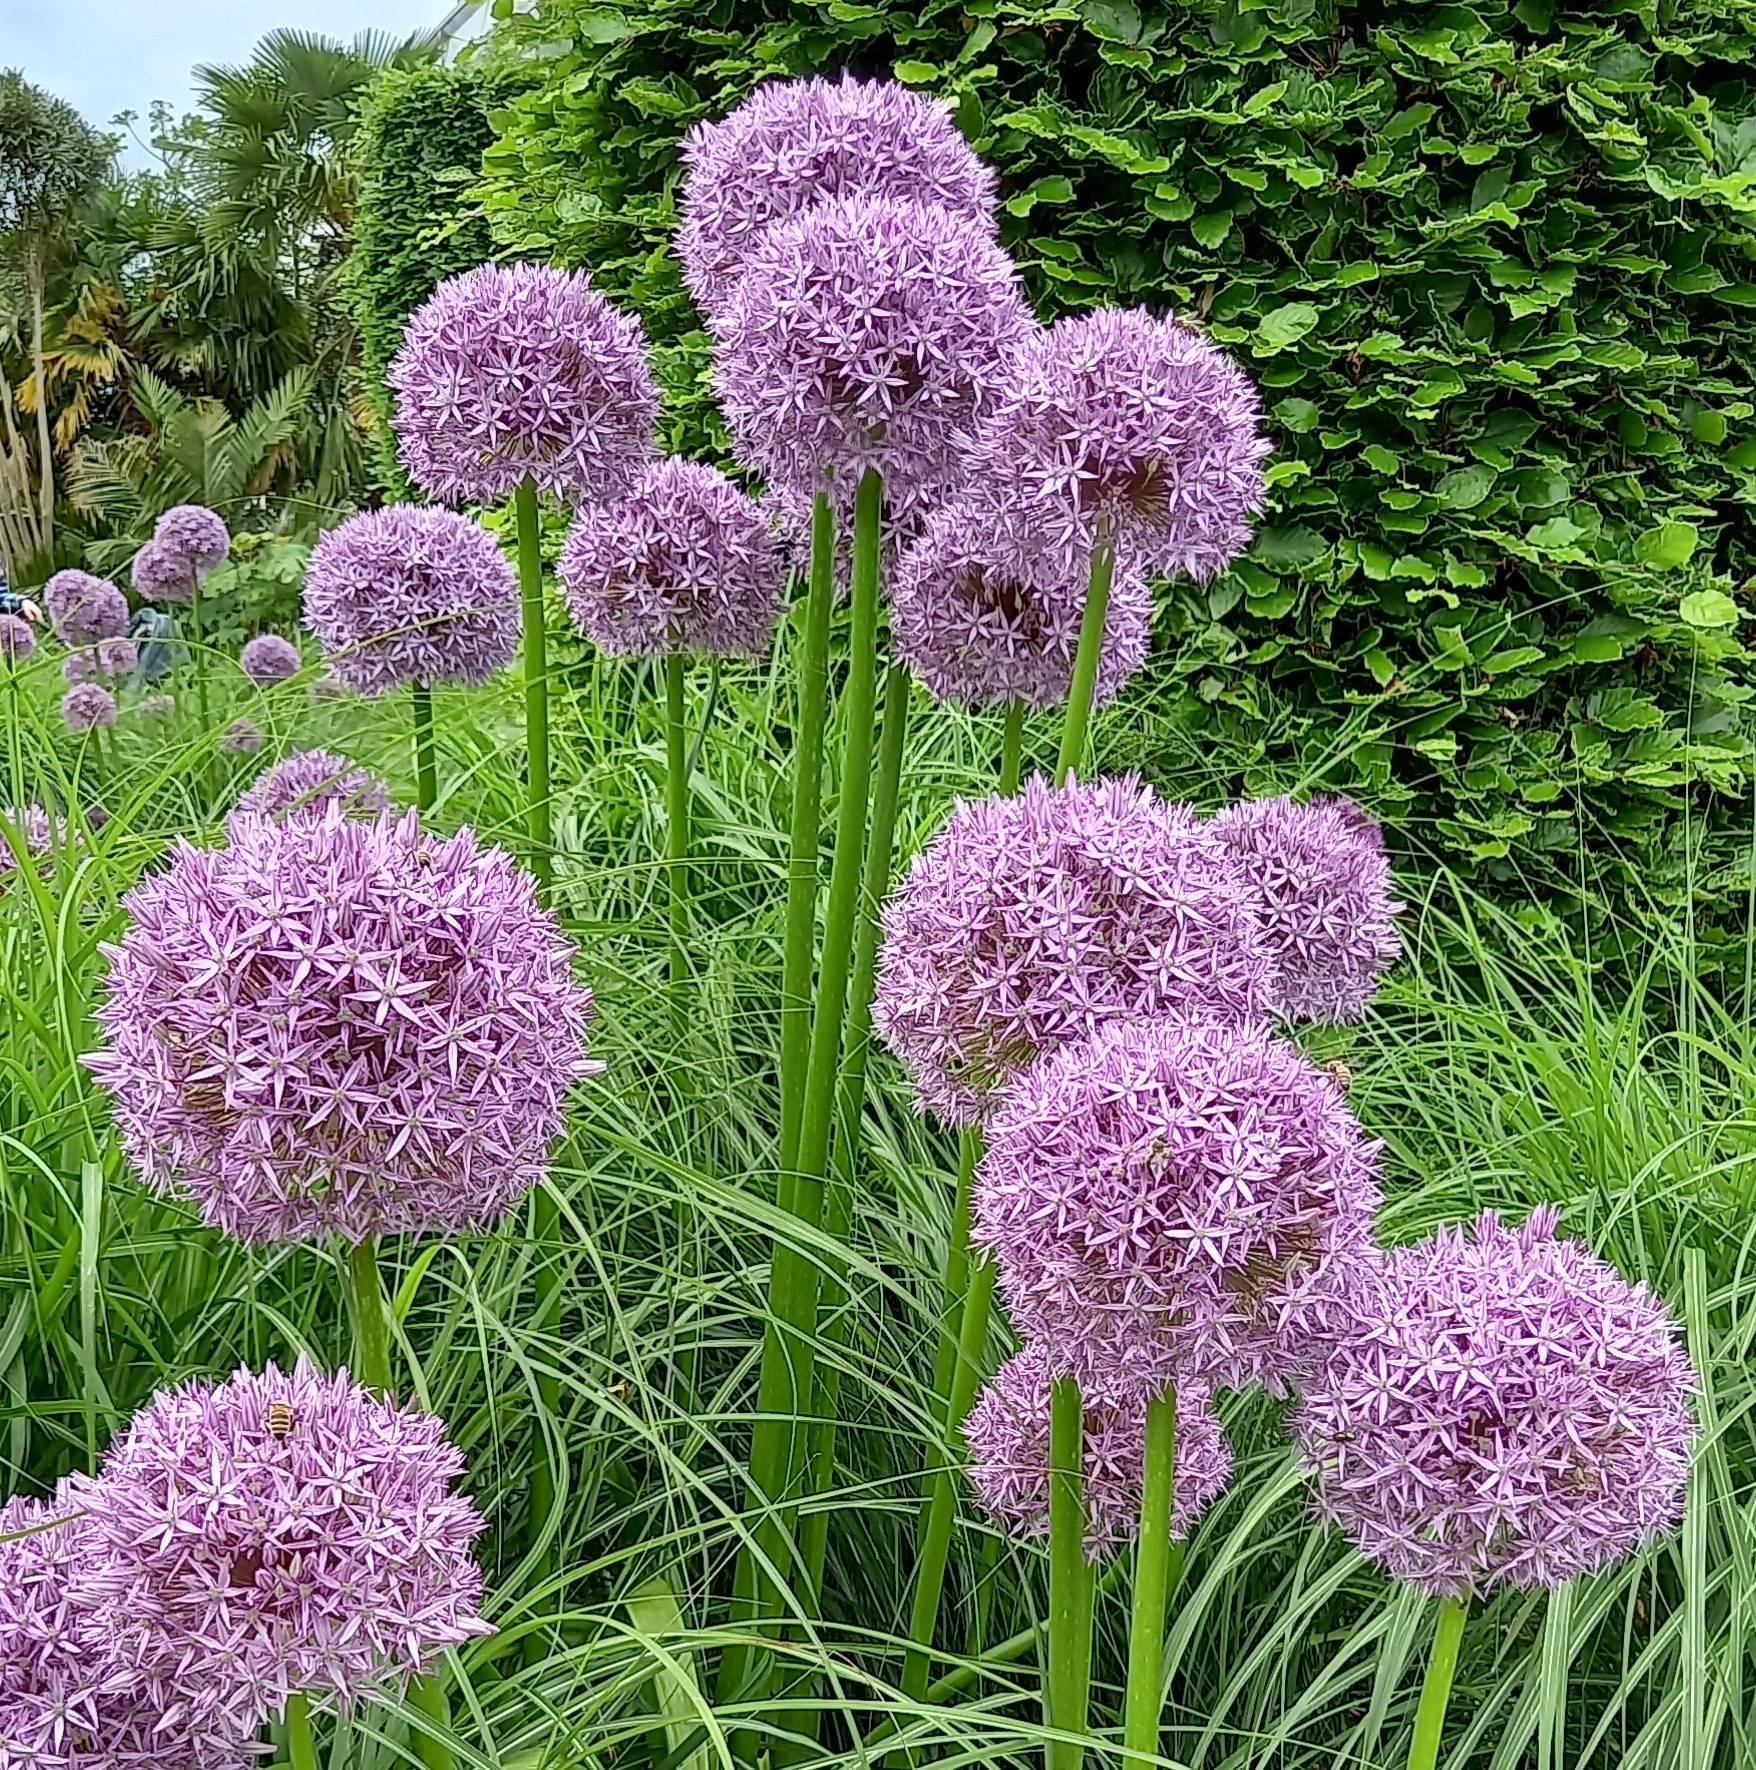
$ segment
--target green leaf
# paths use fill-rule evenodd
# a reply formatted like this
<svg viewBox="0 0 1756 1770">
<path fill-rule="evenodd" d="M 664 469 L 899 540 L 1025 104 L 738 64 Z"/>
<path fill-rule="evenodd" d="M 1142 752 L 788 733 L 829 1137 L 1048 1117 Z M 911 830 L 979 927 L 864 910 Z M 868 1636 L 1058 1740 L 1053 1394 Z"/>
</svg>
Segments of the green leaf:
<svg viewBox="0 0 1756 1770">
<path fill-rule="evenodd" d="M 936 64 L 915 60 L 904 60 L 893 63 L 893 73 L 898 80 L 906 84 L 924 85 L 934 83 L 940 76 L 940 69 Z"/>
<path fill-rule="evenodd" d="M 1310 333 L 1321 319 L 1321 309 L 1309 303 L 1293 302 L 1283 304 L 1264 314 L 1257 326 L 1257 354 L 1271 354 L 1289 347 Z"/>
<path fill-rule="evenodd" d="M 1191 223 L 1191 232 L 1199 244 L 1209 250 L 1217 249 L 1229 234 L 1233 225 L 1231 211 L 1221 210 L 1198 215 Z"/>
<path fill-rule="evenodd" d="M 1260 530 L 1251 551 L 1252 558 L 1273 567 L 1294 567 L 1312 564 L 1328 552 L 1328 545 L 1323 537 L 1308 527 L 1271 525 Z"/>
<path fill-rule="evenodd" d="M 1688 563 L 1699 543 L 1699 531 L 1693 524 L 1671 520 L 1636 537 L 1634 544 L 1634 554 L 1637 562 L 1663 570 L 1678 569 Z"/>
<path fill-rule="evenodd" d="M 1009 213 L 1021 217 L 1028 216 L 1037 204 L 1062 204 L 1072 201 L 1075 191 L 1070 180 L 1062 175 L 1051 175 L 1037 180 L 1026 190 L 1015 195 L 1007 201 L 1006 207 Z"/>
<path fill-rule="evenodd" d="M 1441 478 L 1436 488 L 1437 497 L 1451 508 L 1461 510 L 1473 509 L 1485 500 L 1494 487 L 1498 476 L 1492 469 L 1484 466 L 1467 466 L 1448 473 Z"/>
<path fill-rule="evenodd" d="M 1090 32 L 1101 40 L 1133 45 L 1142 41 L 1142 17 L 1133 0 L 1083 0 L 1079 13 Z"/>
<path fill-rule="evenodd" d="M 1741 611 L 1730 596 L 1718 589 L 1704 589 L 1685 596 L 1680 603 L 1679 612 L 1683 620 L 1693 627 L 1704 629 L 1713 629 L 1734 626 L 1741 618 Z"/>
</svg>

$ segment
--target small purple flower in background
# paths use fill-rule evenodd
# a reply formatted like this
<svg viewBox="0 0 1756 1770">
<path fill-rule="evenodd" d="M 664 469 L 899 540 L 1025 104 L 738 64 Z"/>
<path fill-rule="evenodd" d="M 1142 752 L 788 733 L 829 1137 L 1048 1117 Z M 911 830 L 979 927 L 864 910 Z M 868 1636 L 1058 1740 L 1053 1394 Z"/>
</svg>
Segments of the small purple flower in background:
<svg viewBox="0 0 1756 1770">
<path fill-rule="evenodd" d="M 922 1103 L 957 1124 L 974 1123 L 1009 1080 L 1044 1051 L 1082 1039 L 1100 1025 L 1186 1009 L 1259 1019 L 1268 1013 L 1273 970 L 1247 885 L 1222 849 L 1189 812 L 1130 777 L 1054 789 L 1035 777 L 1016 795 L 960 804 L 886 902 L 873 1023 L 908 1067 Z"/>
<path fill-rule="evenodd" d="M 568 502 L 586 504 L 619 497 L 653 455 L 659 400 L 641 325 L 593 291 L 586 274 L 523 263 L 485 265 L 445 280 L 409 320 L 387 380 L 396 397 L 395 422 L 403 464 L 428 496 L 448 502 L 495 503 L 511 495 L 525 478 Z"/>
<path fill-rule="evenodd" d="M 661 656 L 672 653 L 759 654 L 766 650 L 782 610 L 783 564 L 779 540 L 760 506 L 715 468 L 674 457 L 649 468 L 631 492 L 616 503 L 585 512 L 573 523 L 558 566 L 575 622 L 586 636 L 611 654 Z"/>
<path fill-rule="evenodd" d="M 134 641 L 124 636 L 101 641 L 96 648 L 96 659 L 99 671 L 107 678 L 114 679 L 129 675 L 138 667 L 138 651 Z"/>
<path fill-rule="evenodd" d="M 69 646 L 84 646 L 124 635 L 129 619 L 126 597 L 114 584 L 83 571 L 68 569 L 53 574 L 44 589 L 44 606 L 56 635 Z"/>
<path fill-rule="evenodd" d="M 296 752 L 263 773 L 237 803 L 238 812 L 271 818 L 321 814 L 329 805 L 339 806 L 346 815 L 371 818 L 391 808 L 392 799 L 384 783 L 346 757 L 316 749 Z"/>
<path fill-rule="evenodd" d="M 149 719 L 168 718 L 174 714 L 176 707 L 175 698 L 168 694 L 153 694 L 144 697 L 135 704 L 134 711 L 138 717 Z"/>
<path fill-rule="evenodd" d="M 221 736 L 221 749 L 230 753 L 254 753 L 263 748 L 265 741 L 263 732 L 252 721 L 241 719 L 231 723 Z"/>
<path fill-rule="evenodd" d="M 972 1457 L 968 1476 L 980 1504 L 998 1520 L 1024 1536 L 1047 1536 L 1049 1526 L 1050 1418 L 1051 1372 L 1041 1347 L 1028 1346 L 1005 1364 L 978 1397 L 962 1429 Z M 1125 1390 L 1116 1394 L 1082 1392 L 1084 1420 L 1084 1501 L 1087 1517 L 1086 1553 L 1091 1561 L 1138 1534 L 1143 1500 L 1147 1395 Z M 1201 1514 L 1229 1485 L 1233 1466 L 1231 1449 L 1206 1391 L 1192 1386 L 1178 1391 L 1171 1534 L 1186 1539 Z"/>
<path fill-rule="evenodd" d="M 163 512 L 155 526 L 153 540 L 180 562 L 186 576 L 203 579 L 227 560 L 230 550 L 230 534 L 224 521 L 214 510 L 198 505 L 180 505 Z"/>
<path fill-rule="evenodd" d="M 231 819 L 227 847 L 202 851 L 185 844 L 123 900 L 132 921 L 110 960 L 98 1021 L 107 1044 L 85 1060 L 112 1094 L 125 1148 L 150 1185 L 193 1195 L 206 1222 L 249 1242 L 420 1232 L 457 1233 L 494 1222 L 543 1177 L 572 1083 L 598 1068 L 584 1056 L 592 996 L 571 974 L 572 948 L 511 858 L 465 831 L 447 839 L 426 834 L 412 812 L 396 823 L 352 821 L 339 804 L 280 823 L 249 814 Z"/>
<path fill-rule="evenodd" d="M 37 639 L 33 628 L 22 616 L 8 613 L 0 615 L 0 662 L 17 663 L 29 658 L 37 649 Z"/>
<path fill-rule="evenodd" d="M 6 876 L 16 870 L 18 861 L 13 842 L 21 846 L 27 856 L 36 859 L 48 856 L 64 836 L 64 827 L 59 819 L 52 821 L 41 806 L 35 804 L 22 808 L 0 805 L 0 843 L 0 893 L 4 890 Z"/>
<path fill-rule="evenodd" d="M 1259 913 L 1278 969 L 1277 1012 L 1292 1021 L 1345 1024 L 1359 1020 L 1375 994 L 1382 974 L 1401 952 L 1389 866 L 1379 825 L 1347 799 L 1319 798 L 1302 805 L 1285 798 L 1236 803 L 1215 816 L 1209 826 L 1233 853 L 1258 899 Z"/>
<path fill-rule="evenodd" d="M 1075 1376 L 1099 1394 L 1125 1383 L 1155 1390 L 1186 1381 L 1235 1388 L 1258 1382 L 1279 1394 L 1317 1359 L 1339 1328 L 1351 1284 L 1376 1258 L 1371 1229 L 1379 1202 L 1375 1144 L 1361 1132 L 1333 1079 L 1263 1025 L 1179 1017 L 1115 1024 L 1043 1058 L 1012 1085 L 987 1121 L 987 1148 L 974 1177 L 971 1241 L 995 1255 L 999 1289 L 1015 1329 L 1040 1345 L 1054 1374 Z"/>
<path fill-rule="evenodd" d="M 304 593 L 304 613 L 335 674 L 347 687 L 372 696 L 407 684 L 484 683 L 514 656 L 520 632 L 519 590 L 512 568 L 498 544 L 479 524 L 446 509 L 394 506 L 357 515 L 322 537 L 311 556 Z"/>
<path fill-rule="evenodd" d="M 1038 710 L 1067 701 L 1089 579 L 1089 563 L 1033 549 L 1010 521 L 1000 524 L 968 505 L 955 503 L 934 513 L 888 579 L 892 635 L 898 655 L 936 698 L 983 709 L 1017 701 Z M 1143 663 L 1149 650 L 1153 600 L 1143 577 L 1125 568 L 1118 572 L 1111 592 L 1094 698 L 1096 707 L 1108 704 Z"/>
<path fill-rule="evenodd" d="M 101 674 L 98 668 L 95 648 L 83 648 L 69 652 L 62 660 L 61 671 L 64 681 L 71 685 L 75 685 L 98 680 Z"/>
<path fill-rule="evenodd" d="M 1322 1514 L 1391 1574 L 1442 1598 L 1478 1596 L 1502 1581 L 1524 1589 L 1551 1587 L 1609 1564 L 1674 1529 L 1681 1520 L 1693 1438 L 1696 1376 L 1663 1303 L 1576 1242 L 1556 1239 L 1557 1212 L 1544 1206 L 1514 1231 L 1487 1213 L 1471 1228 L 1448 1227 L 1419 1245 L 1393 1249 L 1355 1301 L 1355 1322 L 1306 1391 L 1292 1423 Z"/>
<path fill-rule="evenodd" d="M 297 675 L 302 667 L 302 659 L 296 646 L 282 636 L 274 634 L 260 634 L 245 643 L 240 654 L 240 664 L 246 676 L 258 687 L 267 687 Z"/>
<path fill-rule="evenodd" d="M 68 689 L 61 702 L 62 717 L 69 730 L 81 733 L 114 726 L 117 716 L 117 704 L 112 693 L 95 682 L 82 682 Z"/>
<path fill-rule="evenodd" d="M 154 539 L 144 544 L 136 554 L 131 569 L 131 582 L 136 593 L 149 603 L 186 604 L 191 601 L 195 582 L 194 572 L 186 559 L 164 542 Z"/>
<path fill-rule="evenodd" d="M 724 119 L 695 125 L 680 149 L 687 173 L 679 204 L 681 219 L 675 242 L 687 284 L 703 311 L 711 317 L 729 297 L 747 253 L 764 228 L 825 201 L 854 196 L 888 197 L 932 204 L 994 230 L 995 176 L 968 145 L 943 102 L 890 81 L 863 82 L 846 73 L 838 81 L 819 78 L 765 83 Z"/>
</svg>

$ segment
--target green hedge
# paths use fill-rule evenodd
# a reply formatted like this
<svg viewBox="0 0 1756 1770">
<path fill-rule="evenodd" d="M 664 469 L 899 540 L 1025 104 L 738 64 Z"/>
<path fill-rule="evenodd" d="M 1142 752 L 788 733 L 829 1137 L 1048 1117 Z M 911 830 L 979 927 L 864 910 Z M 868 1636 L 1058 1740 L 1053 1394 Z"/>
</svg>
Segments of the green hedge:
<svg viewBox="0 0 1756 1770">
<path fill-rule="evenodd" d="M 477 195 L 502 249 L 584 266 L 645 317 L 659 344 L 677 445 L 717 446 L 704 377 L 707 344 L 668 254 L 680 135 L 769 76 L 854 66 L 952 95 L 962 127 L 1003 174 L 1005 233 L 1043 316 L 1115 299 L 1196 316 L 1262 383 L 1276 436 L 1272 508 L 1249 559 L 1208 591 L 1173 590 L 1163 616 L 1154 702 L 1203 749 L 1238 756 L 1241 787 L 1318 779 L 1368 798 L 1416 849 L 1559 900 L 1672 901 L 1685 888 L 1737 902 L 1748 843 L 1750 494 L 1756 463 L 1752 363 L 1756 355 L 1756 10 L 1715 0 L 1479 0 L 1468 6 L 1345 5 L 1319 0 L 1141 7 L 1133 0 L 1000 5 L 548 0 L 539 17 L 503 20 L 499 53 L 541 57 L 541 80 L 502 113 Z M 1165 726 L 1149 721 L 1130 758 L 1153 771 Z"/>
</svg>

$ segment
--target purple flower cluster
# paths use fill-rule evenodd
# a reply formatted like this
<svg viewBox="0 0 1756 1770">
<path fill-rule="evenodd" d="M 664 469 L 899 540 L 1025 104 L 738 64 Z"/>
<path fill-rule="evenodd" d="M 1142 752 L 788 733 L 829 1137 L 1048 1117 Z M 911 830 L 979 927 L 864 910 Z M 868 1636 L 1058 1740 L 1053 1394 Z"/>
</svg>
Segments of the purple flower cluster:
<svg viewBox="0 0 1756 1770">
<path fill-rule="evenodd" d="M 494 503 L 510 496 L 524 479 L 571 502 L 595 503 L 620 496 L 653 454 L 659 399 L 639 321 L 619 312 L 591 287 L 587 275 L 534 264 L 488 265 L 451 277 L 411 317 L 387 379 L 396 397 L 395 422 L 402 460 L 415 481 L 432 497 L 448 502 Z"/>
<path fill-rule="evenodd" d="M 108 1043 L 86 1061 L 112 1094 L 125 1148 L 149 1184 L 194 1195 L 204 1220 L 243 1240 L 261 1242 L 427 1231 L 452 1233 L 493 1222 L 542 1177 L 571 1083 L 595 1068 L 584 1055 L 592 997 L 571 975 L 572 950 L 526 875 L 467 830 L 447 839 L 424 833 L 415 814 L 366 824 L 335 803 L 320 814 L 278 822 L 249 814 L 231 819 L 229 846 L 208 852 L 181 843 L 168 866 L 127 894 L 130 927 L 115 946 L 97 1020 Z"/>
<path fill-rule="evenodd" d="M 237 803 L 237 812 L 274 819 L 318 815 L 333 804 L 349 816 L 371 818 L 389 810 L 392 802 L 387 788 L 379 779 L 344 756 L 314 749 L 294 753 L 263 773 Z"/>
<path fill-rule="evenodd" d="M 174 714 L 176 709 L 175 698 L 169 694 L 160 693 L 145 696 L 136 703 L 133 710 L 138 717 L 149 719 L 168 718 Z"/>
<path fill-rule="evenodd" d="M 1556 1213 L 1544 1207 L 1514 1231 L 1487 1214 L 1471 1229 L 1447 1228 L 1420 1245 L 1392 1250 L 1356 1304 L 1354 1324 L 1305 1393 L 1292 1424 L 1323 1515 L 1390 1573 L 1443 1597 L 1483 1594 L 1501 1581 L 1523 1588 L 1549 1587 L 1602 1567 L 1674 1528 L 1681 1518 L 1694 1429 L 1691 1404 L 1697 1381 L 1663 1304 L 1577 1243 L 1555 1238 Z"/>
<path fill-rule="evenodd" d="M 302 659 L 296 646 L 280 635 L 264 633 L 253 637 L 242 648 L 239 661 L 245 674 L 256 686 L 265 688 L 297 675 L 302 667 Z"/>
<path fill-rule="evenodd" d="M 128 624 L 128 604 L 122 592 L 110 582 L 74 568 L 54 573 L 44 588 L 44 606 L 56 635 L 69 646 L 88 646 L 124 635 Z"/>
<path fill-rule="evenodd" d="M 126 638 L 108 638 L 93 646 L 69 652 L 62 662 L 62 675 L 69 684 L 93 682 L 103 683 L 130 674 L 138 665 L 138 653 L 134 642 Z"/>
<path fill-rule="evenodd" d="M 9 664 L 21 662 L 31 656 L 37 648 L 36 634 L 29 622 L 18 614 L 0 614 L 0 661 Z"/>
<path fill-rule="evenodd" d="M 226 523 L 215 511 L 200 505 L 180 505 L 165 511 L 155 525 L 153 540 L 170 556 L 180 562 L 187 577 L 204 578 L 228 559 L 231 542 Z"/>
<path fill-rule="evenodd" d="M 611 654 L 657 656 L 675 652 L 757 656 L 767 648 L 782 610 L 783 564 L 779 540 L 760 506 L 715 468 L 671 457 L 649 469 L 623 500 L 581 514 L 567 537 L 558 567 L 574 619 L 585 635 Z"/>
<path fill-rule="evenodd" d="M 112 727 L 117 719 L 117 703 L 109 690 L 95 682 L 81 682 L 68 689 L 61 702 L 63 720 L 70 731 L 77 733 Z"/>
<path fill-rule="evenodd" d="M 191 601 L 197 577 L 189 561 L 171 546 L 155 538 L 145 543 L 136 554 L 131 567 L 131 582 L 135 592 L 148 602 L 186 604 Z"/>
<path fill-rule="evenodd" d="M 16 841 L 27 856 L 37 859 L 49 855 L 65 838 L 65 830 L 60 819 L 52 820 L 42 806 L 33 804 L 25 807 L 0 806 L 0 841 L 0 891 L 4 890 L 6 876 L 17 869 Z"/>
<path fill-rule="evenodd" d="M 334 673 L 349 687 L 371 696 L 407 684 L 483 683 L 507 663 L 517 648 L 520 626 L 519 587 L 502 549 L 481 525 L 453 512 L 431 507 L 396 506 L 359 514 L 323 536 L 312 553 L 304 593 L 304 613 Z"/>
</svg>

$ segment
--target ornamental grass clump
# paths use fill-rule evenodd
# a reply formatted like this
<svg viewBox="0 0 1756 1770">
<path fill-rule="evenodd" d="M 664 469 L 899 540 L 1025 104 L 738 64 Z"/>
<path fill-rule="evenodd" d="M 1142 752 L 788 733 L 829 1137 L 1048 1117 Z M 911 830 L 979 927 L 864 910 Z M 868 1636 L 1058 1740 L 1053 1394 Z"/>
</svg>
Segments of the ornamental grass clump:
<svg viewBox="0 0 1756 1770">
<path fill-rule="evenodd" d="M 240 798 L 236 808 L 240 813 L 276 819 L 321 815 L 330 805 L 338 806 L 346 817 L 374 818 L 391 808 L 392 801 L 385 783 L 347 757 L 317 749 L 294 752 L 264 772 Z"/>
<path fill-rule="evenodd" d="M 54 573 L 44 588 L 44 607 L 56 636 L 71 647 L 86 647 L 125 635 L 128 623 L 128 604 L 122 592 L 110 582 L 74 568 Z"/>
<path fill-rule="evenodd" d="M 252 683 L 259 688 L 267 688 L 297 675 L 302 667 L 303 661 L 296 646 L 282 636 L 274 634 L 259 634 L 245 643 L 239 657 L 240 667 Z"/>
</svg>

